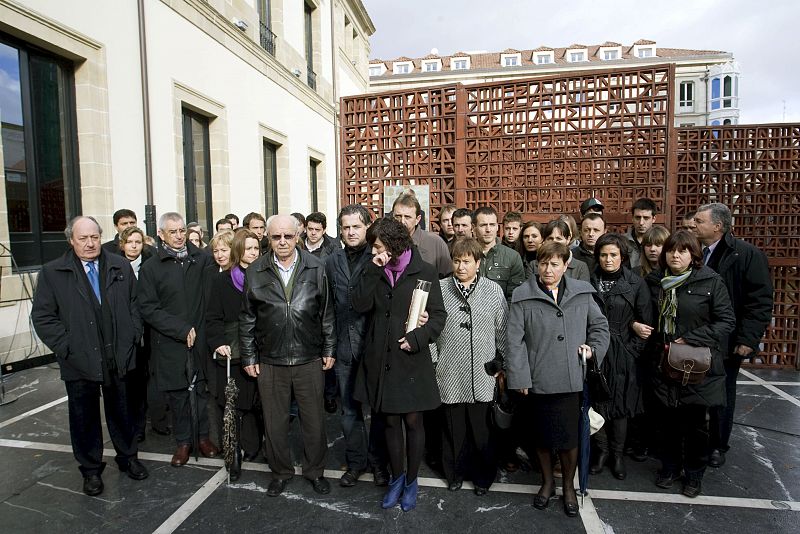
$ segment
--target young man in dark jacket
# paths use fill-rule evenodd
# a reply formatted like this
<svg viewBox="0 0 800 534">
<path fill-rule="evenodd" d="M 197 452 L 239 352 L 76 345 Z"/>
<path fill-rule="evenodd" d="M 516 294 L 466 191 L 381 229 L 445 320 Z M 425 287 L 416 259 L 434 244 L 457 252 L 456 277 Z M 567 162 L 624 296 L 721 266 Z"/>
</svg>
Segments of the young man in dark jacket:
<svg viewBox="0 0 800 534">
<path fill-rule="evenodd" d="M 327 448 L 323 409 L 323 372 L 333 367 L 336 342 L 334 310 L 330 287 L 323 263 L 309 253 L 298 249 L 299 224 L 292 216 L 274 215 L 267 221 L 267 236 L 271 243 L 271 252 L 260 257 L 246 270 L 243 306 L 239 321 L 240 347 L 243 368 L 251 377 L 257 377 L 264 415 L 267 459 L 273 474 L 266 494 L 274 497 L 281 493 L 295 473 L 288 440 L 289 420 L 289 407 L 293 393 L 299 408 L 304 447 L 303 476 L 309 480 L 317 493 L 328 494 L 331 487 L 323 475 Z"/>
<path fill-rule="evenodd" d="M 729 338 L 724 354 L 726 393 L 727 405 L 711 410 L 710 430 L 712 451 L 709 460 L 710 467 L 721 467 L 725 462 L 725 454 L 729 449 L 729 441 L 732 429 L 736 397 L 736 383 L 742 360 L 758 354 L 760 341 L 771 321 L 773 305 L 773 289 L 767 257 L 758 248 L 740 239 L 735 239 L 731 233 L 732 217 L 728 207 L 718 202 L 701 206 L 696 212 L 694 232 L 703 246 L 704 263 L 721 276 L 729 293 L 736 319 L 736 328 Z"/>
<path fill-rule="evenodd" d="M 99 495 L 104 489 L 101 474 L 106 464 L 102 461 L 103 444 L 99 402 L 102 393 L 108 430 L 117 454 L 115 458 L 120 470 L 136 481 L 147 478 L 148 472 L 137 458 L 138 446 L 135 433 L 135 422 L 128 408 L 132 385 L 128 379 L 136 364 L 135 348 L 142 335 L 142 325 L 137 305 L 136 282 L 130 263 L 118 254 L 110 254 L 102 250 L 100 242 L 102 230 L 93 217 L 78 216 L 68 223 L 65 233 L 71 249 L 61 257 L 45 265 L 40 273 L 31 316 L 37 334 L 55 353 L 67 391 L 70 431 L 73 452 L 84 478 L 83 492 L 91 496 Z"/>
</svg>

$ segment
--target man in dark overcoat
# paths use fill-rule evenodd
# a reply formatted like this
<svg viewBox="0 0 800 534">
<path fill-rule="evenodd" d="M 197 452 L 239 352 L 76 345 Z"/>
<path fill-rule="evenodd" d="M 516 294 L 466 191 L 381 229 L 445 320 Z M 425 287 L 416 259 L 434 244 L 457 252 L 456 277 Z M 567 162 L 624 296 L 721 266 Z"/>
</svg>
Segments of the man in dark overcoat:
<svg viewBox="0 0 800 534">
<path fill-rule="evenodd" d="M 206 301 L 205 297 L 210 278 L 218 271 L 212 257 L 188 242 L 185 222 L 180 214 L 168 211 L 159 218 L 160 245 L 155 256 L 142 265 L 139 277 L 139 301 L 142 318 L 151 328 L 151 358 L 155 365 L 154 376 L 158 390 L 165 392 L 172 413 L 176 451 L 170 463 L 177 468 L 188 461 L 195 431 L 198 437 L 199 452 L 205 457 L 214 457 L 220 452 L 210 439 L 204 366 L 206 357 L 205 318 Z M 196 395 L 194 404 L 190 395 Z"/>
<path fill-rule="evenodd" d="M 135 348 L 142 336 L 142 325 L 137 304 L 136 280 L 129 262 L 121 256 L 103 251 L 100 243 L 102 231 L 94 217 L 78 216 L 68 223 L 65 233 L 71 248 L 61 257 L 45 265 L 39 276 L 31 314 L 34 327 L 39 337 L 55 354 L 67 392 L 70 430 L 73 452 L 84 478 L 83 491 L 90 496 L 99 495 L 104 489 L 101 474 L 106 464 L 102 461 L 103 443 L 99 401 L 102 393 L 108 430 L 116 452 L 115 459 L 120 469 L 134 480 L 146 479 L 149 473 L 137 458 L 137 445 L 131 387 L 142 384 L 129 380 L 135 365 Z"/>
<path fill-rule="evenodd" d="M 710 426 L 711 448 L 709 463 L 710 467 L 721 467 L 725 462 L 725 454 L 729 449 L 730 436 L 732 431 L 736 397 L 736 382 L 743 359 L 753 357 L 758 353 L 761 340 L 771 321 L 773 305 L 773 287 L 766 255 L 755 246 L 731 235 L 732 219 L 730 209 L 722 203 L 711 203 L 699 207 L 694 218 L 695 226 L 692 231 L 696 234 L 703 248 L 704 263 L 721 276 L 728 291 L 736 319 L 736 328 L 729 338 L 724 353 L 726 396 L 726 405 L 711 410 Z"/>
</svg>

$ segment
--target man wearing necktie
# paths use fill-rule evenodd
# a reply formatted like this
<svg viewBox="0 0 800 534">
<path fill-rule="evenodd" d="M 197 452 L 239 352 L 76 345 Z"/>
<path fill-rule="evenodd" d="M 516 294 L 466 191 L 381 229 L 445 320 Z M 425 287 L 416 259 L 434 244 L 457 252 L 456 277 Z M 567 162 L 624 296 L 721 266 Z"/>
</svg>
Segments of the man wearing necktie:
<svg viewBox="0 0 800 534">
<path fill-rule="evenodd" d="M 100 401 L 102 391 L 107 427 L 116 452 L 115 459 L 119 469 L 135 480 L 147 479 L 148 471 L 137 458 L 138 444 L 136 438 L 134 412 L 131 398 L 136 396 L 132 389 L 141 385 L 129 379 L 136 363 L 135 348 L 142 335 L 142 325 L 137 305 L 136 280 L 129 262 L 122 256 L 103 252 L 100 243 L 102 231 L 94 217 L 78 216 L 68 223 L 64 232 L 71 247 L 63 256 L 45 265 L 40 273 L 31 316 L 37 334 L 56 356 L 67 391 L 70 429 L 73 452 L 84 478 L 83 491 L 90 496 L 97 496 L 104 490 L 101 474 L 104 469 Z"/>
<path fill-rule="evenodd" d="M 695 215 L 693 231 L 704 248 L 703 255 L 704 263 L 720 275 L 724 281 L 729 294 L 736 318 L 736 329 L 729 337 L 725 360 L 727 405 L 723 407 L 712 409 L 710 421 L 711 449 L 708 466 L 721 467 L 725 462 L 725 454 L 729 449 L 729 441 L 732 429 L 736 397 L 736 381 L 743 358 L 753 358 L 759 352 L 759 345 L 767 327 L 771 323 L 773 304 L 773 287 L 766 255 L 755 246 L 732 236 L 732 216 L 728 207 L 720 203 L 711 203 L 699 207 Z"/>
</svg>

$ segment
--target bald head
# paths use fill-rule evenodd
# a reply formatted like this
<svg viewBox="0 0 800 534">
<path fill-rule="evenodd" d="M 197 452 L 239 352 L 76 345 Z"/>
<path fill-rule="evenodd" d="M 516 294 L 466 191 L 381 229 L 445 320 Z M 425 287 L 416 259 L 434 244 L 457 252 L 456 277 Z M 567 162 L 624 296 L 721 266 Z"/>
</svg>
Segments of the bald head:
<svg viewBox="0 0 800 534">
<path fill-rule="evenodd" d="M 299 232 L 299 223 L 294 217 L 287 215 L 272 215 L 267 222 L 267 235 L 270 241 L 271 247 L 274 252 L 277 259 L 281 262 L 289 262 L 294 258 Z"/>
</svg>

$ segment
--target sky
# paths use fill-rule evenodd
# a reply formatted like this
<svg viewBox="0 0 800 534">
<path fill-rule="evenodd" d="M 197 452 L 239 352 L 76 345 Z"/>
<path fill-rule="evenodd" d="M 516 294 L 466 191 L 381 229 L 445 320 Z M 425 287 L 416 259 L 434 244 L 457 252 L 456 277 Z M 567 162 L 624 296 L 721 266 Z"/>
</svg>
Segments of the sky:
<svg viewBox="0 0 800 534">
<path fill-rule="evenodd" d="M 611 41 L 629 45 L 640 39 L 649 39 L 666 48 L 720 50 L 731 52 L 740 66 L 740 124 L 783 122 L 800 122 L 800 56 L 797 52 L 797 34 L 800 30 L 800 0 L 637 0 L 575 0 L 568 2 L 545 2 L 538 0 L 362 0 L 376 28 L 372 37 L 370 58 L 390 60 L 400 56 L 423 57 L 436 48 L 442 56 L 461 51 L 501 51 L 507 48 L 532 49 L 540 46 L 563 47 L 575 43 L 590 45 Z"/>
</svg>

